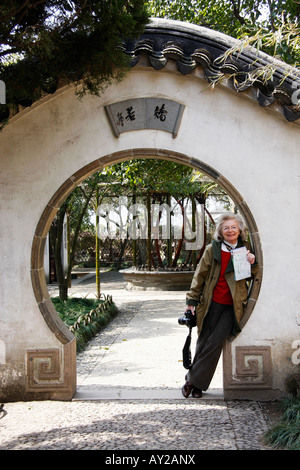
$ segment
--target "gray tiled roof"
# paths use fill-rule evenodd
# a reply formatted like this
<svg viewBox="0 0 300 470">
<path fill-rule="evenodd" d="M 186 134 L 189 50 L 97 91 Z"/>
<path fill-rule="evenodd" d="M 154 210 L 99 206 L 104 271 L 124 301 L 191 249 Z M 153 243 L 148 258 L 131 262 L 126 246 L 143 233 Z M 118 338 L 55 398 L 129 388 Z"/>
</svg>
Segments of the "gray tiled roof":
<svg viewBox="0 0 300 470">
<path fill-rule="evenodd" d="M 157 70 L 163 69 L 169 60 L 175 60 L 179 72 L 184 75 L 192 73 L 197 66 L 202 66 L 205 78 L 210 83 L 217 82 L 226 76 L 235 76 L 232 82 L 234 89 L 238 92 L 242 92 L 252 87 L 255 89 L 257 102 L 262 106 L 269 106 L 276 102 L 287 121 L 294 121 L 300 118 L 300 71 L 264 53 L 249 48 L 243 48 L 237 52 L 237 48 L 241 43 L 237 40 L 224 34 L 202 27 L 182 22 L 159 19 L 152 19 L 140 38 L 136 40 L 124 42 L 124 50 L 131 58 L 132 68 L 139 62 L 141 55 L 146 54 L 152 67 Z M 253 73 L 264 68 L 272 71 L 270 79 L 264 79 Z"/>
</svg>

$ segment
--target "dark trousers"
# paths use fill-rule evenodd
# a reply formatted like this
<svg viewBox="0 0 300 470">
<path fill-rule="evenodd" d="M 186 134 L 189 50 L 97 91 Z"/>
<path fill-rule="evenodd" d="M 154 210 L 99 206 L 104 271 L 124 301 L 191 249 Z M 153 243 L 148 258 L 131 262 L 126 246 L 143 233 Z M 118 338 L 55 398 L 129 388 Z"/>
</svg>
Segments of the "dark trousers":
<svg viewBox="0 0 300 470">
<path fill-rule="evenodd" d="M 213 302 L 212 303 L 204 320 L 201 333 L 197 340 L 195 351 L 195 355 L 193 360 L 192 367 L 186 375 L 186 380 L 191 383 L 196 387 L 202 390 L 207 390 L 215 372 L 220 356 L 226 340 L 230 335 L 233 328 L 234 316 L 233 305 L 224 305 Z"/>
</svg>

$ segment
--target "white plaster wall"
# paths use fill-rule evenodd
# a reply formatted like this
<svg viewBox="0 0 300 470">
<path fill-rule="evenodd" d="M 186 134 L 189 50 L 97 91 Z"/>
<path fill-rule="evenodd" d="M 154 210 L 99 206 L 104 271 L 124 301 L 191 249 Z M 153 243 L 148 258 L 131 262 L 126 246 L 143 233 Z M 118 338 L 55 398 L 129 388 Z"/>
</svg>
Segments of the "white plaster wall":
<svg viewBox="0 0 300 470">
<path fill-rule="evenodd" d="M 300 231 L 299 196 L 300 160 L 299 156 L 300 140 L 299 126 L 286 121 L 279 114 L 263 108 L 246 96 L 220 86 L 212 90 L 205 82 L 193 75 L 181 76 L 170 65 L 161 72 L 145 68 L 135 68 L 122 83 L 111 87 L 100 97 L 86 97 L 79 102 L 72 89 L 65 88 L 16 117 L 0 134 L 1 173 L 1 283 L 0 340 L 6 344 L 6 361 L 13 361 L 24 355 L 24 348 L 50 347 L 57 343 L 44 321 L 35 300 L 30 279 L 30 259 L 32 242 L 36 226 L 47 203 L 58 188 L 74 173 L 88 163 L 114 152 L 137 148 L 169 149 L 205 162 L 226 177 L 245 199 L 256 221 L 261 238 L 264 262 L 263 282 L 257 304 L 236 344 L 253 345 L 272 345 L 275 358 L 281 368 L 288 365 L 293 351 L 288 349 L 294 339 L 299 338 L 300 320 L 299 268 L 300 250 L 299 235 Z M 177 138 L 166 132 L 147 130 L 128 132 L 115 139 L 102 106 L 125 99 L 159 96 L 178 101 L 186 106 Z"/>
</svg>

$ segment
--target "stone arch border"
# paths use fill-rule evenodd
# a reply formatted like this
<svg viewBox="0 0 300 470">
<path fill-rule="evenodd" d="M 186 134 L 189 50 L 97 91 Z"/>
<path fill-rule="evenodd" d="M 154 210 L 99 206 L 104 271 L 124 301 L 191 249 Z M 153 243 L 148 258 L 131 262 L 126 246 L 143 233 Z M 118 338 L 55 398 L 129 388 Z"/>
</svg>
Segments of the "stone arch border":
<svg viewBox="0 0 300 470">
<path fill-rule="evenodd" d="M 173 151 L 153 149 L 137 148 L 113 153 L 100 158 L 83 167 L 65 181 L 52 197 L 44 210 L 36 228 L 32 245 L 31 258 L 31 277 L 34 294 L 41 313 L 48 327 L 65 348 L 65 360 L 69 361 L 68 366 L 63 369 L 67 371 L 68 376 L 65 380 L 69 385 L 76 382 L 76 356 L 74 336 L 60 319 L 50 298 L 44 274 L 44 253 L 46 238 L 55 215 L 66 198 L 84 179 L 108 165 L 134 158 L 152 158 L 170 160 L 198 169 L 212 178 L 221 186 L 234 201 L 244 218 L 248 227 L 250 236 L 260 269 L 251 286 L 248 303 L 242 321 L 242 327 L 246 324 L 255 306 L 261 287 L 263 259 L 259 233 L 255 220 L 246 202 L 230 182 L 214 169 L 201 161 Z M 228 370 L 228 363 L 231 359 L 230 349 L 225 349 L 224 370 Z M 77 392 L 73 385 L 71 394 Z"/>
</svg>

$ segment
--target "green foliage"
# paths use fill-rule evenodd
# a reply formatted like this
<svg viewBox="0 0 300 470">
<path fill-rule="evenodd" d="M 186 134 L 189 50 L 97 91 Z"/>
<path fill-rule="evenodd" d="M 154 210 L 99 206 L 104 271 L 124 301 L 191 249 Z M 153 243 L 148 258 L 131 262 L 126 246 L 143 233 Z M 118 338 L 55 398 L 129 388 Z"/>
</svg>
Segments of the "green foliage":
<svg viewBox="0 0 300 470">
<path fill-rule="evenodd" d="M 205 194 L 215 186 L 209 179 L 199 172 L 189 167 L 172 161 L 156 159 L 137 159 L 119 163 L 111 166 L 105 169 L 105 173 L 108 181 L 115 181 L 111 188 L 115 193 L 119 192 L 125 195 L 130 194 L 149 191 L 163 192 L 167 192 L 176 197 L 185 197 L 200 193 Z"/>
<path fill-rule="evenodd" d="M 104 300 L 83 298 L 69 298 L 66 300 L 61 300 L 58 296 L 50 299 L 51 300 L 63 322 L 69 327 L 74 334 L 76 338 L 77 352 L 82 351 L 86 345 L 86 343 L 108 324 L 111 319 L 117 314 L 116 306 L 112 303 L 105 308 L 101 309 L 101 304 L 104 305 Z M 73 328 L 75 324 L 77 328 Z"/>
<path fill-rule="evenodd" d="M 105 202 L 113 203 L 112 197 L 139 195 L 146 196 L 147 192 L 167 193 L 179 200 L 193 196 L 201 199 L 201 204 L 208 195 L 218 191 L 218 197 L 228 201 L 228 196 L 218 185 L 200 172 L 181 164 L 167 160 L 153 159 L 134 159 L 109 166 L 89 177 L 69 195 L 62 205 L 55 218 L 50 231 L 50 238 L 55 258 L 57 277 L 60 289 L 60 297 L 66 300 L 69 282 L 76 252 L 79 248 L 83 238 L 91 238 L 95 236 L 95 228 L 90 218 L 96 211 L 97 204 Z M 68 214 L 70 237 L 69 266 L 65 274 L 61 260 L 61 249 L 62 231 L 65 214 Z M 98 202 L 96 202 L 96 190 L 98 190 Z M 104 199 L 109 195 L 110 199 Z"/>
<path fill-rule="evenodd" d="M 69 326 L 73 325 L 81 315 L 87 314 L 90 310 L 98 307 L 103 301 L 99 301 L 98 299 L 78 298 L 69 298 L 66 300 L 62 300 L 58 297 L 52 297 L 51 300 L 62 319 L 65 323 Z"/>
<path fill-rule="evenodd" d="M 280 421 L 274 426 L 266 433 L 265 438 L 266 442 L 274 447 L 282 448 L 288 450 L 300 450 L 300 398 L 289 398 L 282 401 L 282 408 L 283 414 Z"/>
<path fill-rule="evenodd" d="M 143 0 L 122 1 L 98 0 L 32 0 L 28 3 L 17 0 L 2 0 L 0 7 L 0 77 L 6 84 L 7 102 L 12 108 L 20 104 L 28 106 L 45 92 L 54 92 L 59 80 L 81 85 L 77 90 L 80 97 L 87 92 L 98 96 L 107 85 L 116 80 L 120 80 L 128 68 L 128 61 L 121 47 L 122 38 L 136 37 L 140 35 L 148 18 Z"/>
</svg>

